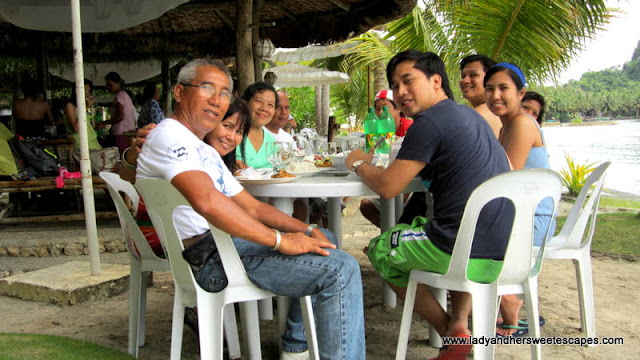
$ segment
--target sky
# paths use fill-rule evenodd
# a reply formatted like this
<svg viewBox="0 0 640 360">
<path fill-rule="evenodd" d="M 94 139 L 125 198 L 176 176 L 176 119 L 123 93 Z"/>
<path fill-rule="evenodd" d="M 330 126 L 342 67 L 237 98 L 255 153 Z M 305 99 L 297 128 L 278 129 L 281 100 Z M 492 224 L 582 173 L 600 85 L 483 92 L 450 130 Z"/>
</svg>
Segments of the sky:
<svg viewBox="0 0 640 360">
<path fill-rule="evenodd" d="M 584 72 L 597 71 L 616 66 L 619 66 L 630 60 L 634 50 L 638 44 L 638 40 L 640 40 L 640 1 L 636 0 L 606 0 L 607 6 L 619 8 L 624 11 L 620 13 L 607 24 L 602 31 L 597 32 L 593 40 L 588 40 L 583 48 L 584 50 L 572 59 L 572 65 L 562 72 L 559 79 L 560 84 L 566 83 L 572 79 L 579 80 L 581 76 Z"/>
</svg>

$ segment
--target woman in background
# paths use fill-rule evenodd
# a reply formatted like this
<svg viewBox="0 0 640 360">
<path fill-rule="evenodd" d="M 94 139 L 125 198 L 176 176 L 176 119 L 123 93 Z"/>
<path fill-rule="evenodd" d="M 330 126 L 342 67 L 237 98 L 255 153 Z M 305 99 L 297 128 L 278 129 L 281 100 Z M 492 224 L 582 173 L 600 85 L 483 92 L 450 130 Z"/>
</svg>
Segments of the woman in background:
<svg viewBox="0 0 640 360">
<path fill-rule="evenodd" d="M 153 123 L 157 124 L 164 120 L 165 116 L 159 104 L 160 93 L 156 83 L 148 83 L 144 89 L 142 99 L 143 102 L 138 120 L 138 127 L 142 127 L 148 124 Z"/>
<path fill-rule="evenodd" d="M 128 92 L 123 88 L 124 81 L 117 72 L 110 72 L 105 77 L 105 83 L 108 91 L 115 95 L 110 111 L 111 118 L 97 125 L 100 128 L 107 124 L 111 125 L 110 133 L 121 154 L 129 145 L 129 138 L 123 133 L 129 131 L 136 129 L 136 123 L 138 115 L 133 103 L 132 99 Z"/>
<path fill-rule="evenodd" d="M 42 90 L 37 87 L 36 81 L 30 78 L 24 78 L 21 87 L 24 97 L 23 99 L 14 100 L 12 107 L 12 115 L 15 122 L 15 134 L 27 138 L 44 138 L 48 137 L 44 126 L 54 124 L 54 119 L 49 105 Z"/>
<path fill-rule="evenodd" d="M 539 125 L 543 124 L 546 106 L 546 102 L 544 97 L 538 93 L 533 91 L 527 91 L 524 96 L 522 102 L 522 107 L 525 113 L 536 119 Z"/>
<path fill-rule="evenodd" d="M 67 133 L 71 134 L 74 139 L 74 148 L 80 148 L 79 133 L 79 122 L 77 114 L 77 104 L 76 87 L 74 86 L 70 97 L 64 105 L 64 122 Z M 87 136 L 89 148 L 91 150 L 103 149 L 98 141 L 96 132 L 92 126 L 89 118 L 87 117 L 86 125 L 87 129 Z M 93 98 L 92 94 L 93 84 L 90 80 L 86 79 L 84 81 L 86 108 L 90 108 L 93 103 Z"/>
</svg>

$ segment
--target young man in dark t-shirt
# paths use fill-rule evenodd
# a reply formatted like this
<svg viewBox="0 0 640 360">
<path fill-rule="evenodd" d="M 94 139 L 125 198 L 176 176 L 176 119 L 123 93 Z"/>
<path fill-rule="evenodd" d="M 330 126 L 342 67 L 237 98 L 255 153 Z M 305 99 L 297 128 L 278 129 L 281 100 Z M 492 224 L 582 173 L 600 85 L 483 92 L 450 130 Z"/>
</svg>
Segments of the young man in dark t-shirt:
<svg viewBox="0 0 640 360">
<path fill-rule="evenodd" d="M 375 268 L 399 296 L 404 297 L 410 271 L 416 269 L 440 273 L 446 273 L 466 202 L 476 187 L 493 176 L 510 171 L 507 157 L 488 125 L 478 113 L 453 101 L 443 62 L 436 54 L 409 50 L 396 55 L 387 66 L 387 76 L 394 93 L 394 100 L 406 114 L 414 118 L 414 124 L 405 138 L 397 158 L 384 170 L 371 165 L 372 155 L 359 150 L 352 151 L 346 160 L 346 165 L 358 174 L 366 184 L 384 198 L 389 198 L 401 193 L 417 174 L 425 181 L 431 181 L 430 190 L 434 198 L 434 213 L 431 222 L 419 217 L 410 225 L 399 225 L 371 241 L 367 254 Z M 480 215 L 472 248 L 468 276 L 473 281 L 492 282 L 499 274 L 511 226 L 513 211 L 507 201 L 498 200 L 487 205 Z M 448 314 L 436 301 L 427 287 L 419 286 L 414 309 L 434 326 L 442 336 L 466 336 L 470 334 L 467 321 L 471 308 L 471 299 L 468 293 L 452 292 L 452 315 Z M 471 346 L 451 346 L 441 353 L 442 358 L 464 358 L 470 352 Z"/>
</svg>

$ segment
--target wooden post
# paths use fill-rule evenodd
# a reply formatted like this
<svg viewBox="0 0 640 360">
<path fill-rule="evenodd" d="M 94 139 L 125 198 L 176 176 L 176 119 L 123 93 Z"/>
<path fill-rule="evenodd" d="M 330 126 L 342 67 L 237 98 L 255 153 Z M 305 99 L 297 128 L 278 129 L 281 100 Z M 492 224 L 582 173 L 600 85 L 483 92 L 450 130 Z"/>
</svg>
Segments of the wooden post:
<svg viewBox="0 0 640 360">
<path fill-rule="evenodd" d="M 252 0 L 236 0 L 236 16 L 237 20 L 236 43 L 236 66 L 238 77 L 237 88 L 241 95 L 246 87 L 255 81 L 255 71 L 253 57 L 252 35 L 249 27 L 252 17 Z"/>
<path fill-rule="evenodd" d="M 41 32 L 39 41 L 37 61 L 37 79 L 38 83 L 41 87 L 47 100 L 51 104 L 51 95 L 49 78 L 48 73 L 49 69 L 48 62 L 48 54 L 47 39 L 46 32 Z"/>
<path fill-rule="evenodd" d="M 254 81 L 263 81 L 262 72 L 262 63 L 263 59 L 256 53 L 256 44 L 260 37 L 260 16 L 263 4 L 263 0 L 255 0 L 253 4 L 252 25 L 251 29 L 252 39 L 252 46 L 254 63 L 254 67 L 255 77 Z"/>
<path fill-rule="evenodd" d="M 171 90 L 171 82 L 170 73 L 169 60 L 165 58 L 161 58 L 161 63 L 162 100 L 164 113 L 166 117 L 170 117 L 172 113 Z"/>
</svg>

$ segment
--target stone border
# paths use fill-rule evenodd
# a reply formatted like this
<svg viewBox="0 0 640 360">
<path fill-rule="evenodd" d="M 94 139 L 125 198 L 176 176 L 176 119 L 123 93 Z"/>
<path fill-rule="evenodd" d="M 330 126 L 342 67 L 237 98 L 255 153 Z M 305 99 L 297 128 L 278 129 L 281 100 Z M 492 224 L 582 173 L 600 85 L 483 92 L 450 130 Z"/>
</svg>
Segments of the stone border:
<svg viewBox="0 0 640 360">
<path fill-rule="evenodd" d="M 60 243 L 33 245 L 18 245 L 0 246 L 0 256 L 25 257 L 37 257 L 60 256 L 66 255 L 71 256 L 88 255 L 88 244 L 81 242 L 71 242 L 67 243 Z M 127 251 L 126 246 L 123 240 L 113 239 L 114 240 L 102 241 L 99 244 L 99 252 L 102 253 L 104 252 L 115 253 Z"/>
</svg>

